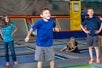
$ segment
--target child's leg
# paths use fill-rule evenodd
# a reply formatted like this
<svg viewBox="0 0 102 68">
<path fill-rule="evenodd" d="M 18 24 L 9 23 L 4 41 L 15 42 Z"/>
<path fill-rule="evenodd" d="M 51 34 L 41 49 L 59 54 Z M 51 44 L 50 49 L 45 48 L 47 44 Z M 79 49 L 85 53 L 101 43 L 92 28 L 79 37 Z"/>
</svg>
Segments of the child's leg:
<svg viewBox="0 0 102 68">
<path fill-rule="evenodd" d="M 90 59 L 89 64 L 92 64 L 94 60 L 93 53 L 93 36 L 87 35 L 87 44 L 89 47 L 89 51 Z"/>
<path fill-rule="evenodd" d="M 93 49 L 92 51 L 93 47 L 91 46 L 89 47 L 89 51 L 90 59 L 89 64 L 92 64 L 94 60 L 93 53 Z"/>
<path fill-rule="evenodd" d="M 45 49 L 44 47 L 45 55 L 45 61 L 50 61 L 50 68 L 55 68 L 55 60 L 54 62 L 55 57 L 55 53 L 53 47 L 46 47 Z"/>
<path fill-rule="evenodd" d="M 18 64 L 17 59 L 16 61 L 16 56 L 14 48 L 14 42 L 12 40 L 10 43 L 9 41 L 10 49 L 11 53 L 13 61 L 14 61 L 14 64 Z"/>
<path fill-rule="evenodd" d="M 102 36 L 100 36 L 100 48 L 102 48 Z"/>
<path fill-rule="evenodd" d="M 54 68 L 55 66 L 55 62 L 56 61 L 52 60 L 50 62 L 50 68 Z"/>
<path fill-rule="evenodd" d="M 9 54 L 8 43 L 6 42 L 4 42 L 5 46 L 4 44 L 5 51 L 5 55 L 6 61 L 6 66 L 9 66 L 10 65 L 9 60 Z"/>
<path fill-rule="evenodd" d="M 93 47 L 91 46 L 90 45 L 89 50 L 90 59 L 94 59 L 93 56 L 93 50 L 92 52 Z"/>
<path fill-rule="evenodd" d="M 94 39 L 93 43 L 96 53 L 96 63 L 100 63 L 100 50 L 98 44 L 98 36 L 94 36 L 94 37 L 93 41 Z"/>
<path fill-rule="evenodd" d="M 101 40 L 102 37 L 100 36 L 98 36 L 98 45 L 101 49 L 102 38 Z"/>
<path fill-rule="evenodd" d="M 37 68 L 42 68 L 43 62 L 42 61 L 38 61 Z"/>
<path fill-rule="evenodd" d="M 44 52 L 43 47 L 37 46 L 36 45 L 35 52 L 35 60 L 37 60 L 38 61 L 37 66 L 37 68 L 42 68 L 43 66 L 44 56 Z"/>
<path fill-rule="evenodd" d="M 96 55 L 96 63 L 100 63 L 100 51 L 99 47 L 95 47 Z"/>
<path fill-rule="evenodd" d="M 102 36 L 98 36 L 98 44 L 101 49 L 102 47 Z"/>
</svg>

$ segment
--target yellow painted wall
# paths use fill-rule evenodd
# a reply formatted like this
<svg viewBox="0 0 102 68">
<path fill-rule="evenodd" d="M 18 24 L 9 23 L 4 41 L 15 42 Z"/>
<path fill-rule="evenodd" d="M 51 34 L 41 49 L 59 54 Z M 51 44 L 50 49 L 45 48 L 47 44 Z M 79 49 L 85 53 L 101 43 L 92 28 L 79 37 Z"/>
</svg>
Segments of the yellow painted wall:
<svg viewBox="0 0 102 68">
<path fill-rule="evenodd" d="M 81 20 L 81 1 L 70 1 L 70 30 L 81 30 L 80 26 Z"/>
</svg>

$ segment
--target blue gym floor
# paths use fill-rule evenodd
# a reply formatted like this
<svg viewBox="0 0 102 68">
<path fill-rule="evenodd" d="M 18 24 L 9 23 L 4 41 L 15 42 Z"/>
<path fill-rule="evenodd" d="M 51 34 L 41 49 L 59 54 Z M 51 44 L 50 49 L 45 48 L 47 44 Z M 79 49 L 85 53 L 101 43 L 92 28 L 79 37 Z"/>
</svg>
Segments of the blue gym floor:
<svg viewBox="0 0 102 68">
<path fill-rule="evenodd" d="M 67 52 L 69 53 L 64 52 L 60 52 L 60 49 L 64 47 L 65 45 L 66 47 L 66 44 L 68 40 L 69 39 L 54 39 L 54 41 L 53 39 L 54 43 L 55 55 L 56 53 L 55 57 L 55 61 L 56 63 L 55 68 L 63 68 L 65 66 L 79 65 L 88 64 L 89 57 L 88 48 L 86 44 L 86 40 L 84 39 L 77 39 L 78 43 L 79 43 L 78 46 L 80 50 L 81 53 L 77 53 Z M 31 40 L 30 43 L 26 43 L 26 45 L 24 42 L 22 43 L 15 41 L 15 50 L 17 55 L 17 59 L 19 63 L 18 65 L 13 65 L 12 59 L 10 56 L 10 60 L 11 66 L 8 68 L 36 68 L 37 63 L 34 59 L 34 52 L 35 42 Z M 6 68 L 5 65 L 5 60 L 4 51 L 3 44 L 4 43 L 0 42 L 0 68 Z M 98 66 L 98 68 L 102 68 L 102 64 L 98 64 L 94 63 L 93 66 Z M 49 66 L 48 62 L 45 62 L 44 64 L 44 68 L 49 68 Z M 94 57 L 95 56 L 95 52 L 93 49 L 94 53 Z M 102 50 L 101 51 L 102 53 Z"/>
</svg>

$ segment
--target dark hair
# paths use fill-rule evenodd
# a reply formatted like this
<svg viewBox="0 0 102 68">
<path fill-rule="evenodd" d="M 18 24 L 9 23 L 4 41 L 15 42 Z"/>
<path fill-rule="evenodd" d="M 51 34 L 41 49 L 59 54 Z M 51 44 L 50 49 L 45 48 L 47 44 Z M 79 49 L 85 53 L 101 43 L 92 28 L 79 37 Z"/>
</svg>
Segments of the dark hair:
<svg viewBox="0 0 102 68">
<path fill-rule="evenodd" d="M 42 13 L 46 10 L 50 10 L 49 11 L 51 10 L 48 8 L 43 8 L 42 10 L 41 8 L 40 14 L 44 14 Z"/>
</svg>

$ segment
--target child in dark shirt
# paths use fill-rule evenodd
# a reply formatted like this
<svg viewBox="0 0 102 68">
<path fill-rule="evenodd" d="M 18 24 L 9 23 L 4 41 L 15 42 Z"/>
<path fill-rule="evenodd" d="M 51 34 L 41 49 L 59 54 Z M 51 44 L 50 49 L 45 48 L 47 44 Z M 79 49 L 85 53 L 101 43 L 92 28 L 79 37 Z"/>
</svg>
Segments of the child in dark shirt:
<svg viewBox="0 0 102 68">
<path fill-rule="evenodd" d="M 67 46 L 66 46 L 60 50 L 62 51 L 66 51 L 67 53 L 67 51 L 71 52 L 80 53 L 79 48 L 78 50 L 77 44 L 78 44 L 74 37 L 71 37 L 68 43 L 67 42 Z"/>
<path fill-rule="evenodd" d="M 91 8 L 90 8 L 87 10 L 87 14 L 90 16 L 84 20 L 81 25 L 82 30 L 87 34 L 87 44 L 89 47 L 89 53 L 90 57 L 89 64 L 93 64 L 94 60 L 93 51 L 93 47 L 95 49 L 96 57 L 96 63 L 99 64 L 100 62 L 100 52 L 98 44 L 98 34 L 101 32 L 102 28 L 102 24 L 99 18 L 95 16 L 94 15 L 94 10 Z"/>
</svg>

